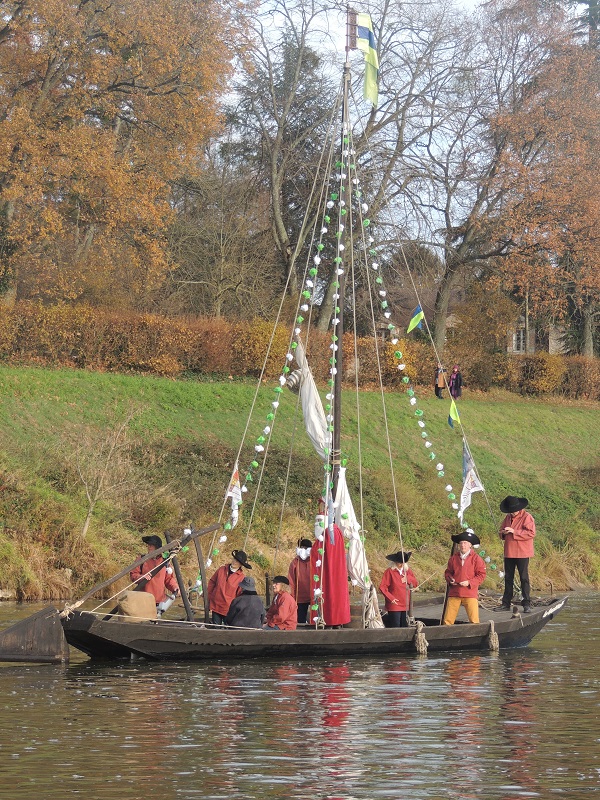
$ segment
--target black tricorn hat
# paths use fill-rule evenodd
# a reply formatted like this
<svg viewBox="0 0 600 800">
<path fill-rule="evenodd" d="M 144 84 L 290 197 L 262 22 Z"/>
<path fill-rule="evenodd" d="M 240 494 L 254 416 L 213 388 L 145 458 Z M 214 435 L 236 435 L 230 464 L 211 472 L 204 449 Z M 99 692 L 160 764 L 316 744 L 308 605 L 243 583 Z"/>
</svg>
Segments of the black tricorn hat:
<svg viewBox="0 0 600 800">
<path fill-rule="evenodd" d="M 480 544 L 480 539 L 473 531 L 467 530 L 460 533 L 461 534 L 452 535 L 451 538 L 454 543 L 458 543 L 462 541 L 466 541 L 470 542 L 474 546 Z"/>
<path fill-rule="evenodd" d="M 303 538 L 298 540 L 298 547 L 301 548 L 311 548 L 313 543 L 312 541 L 306 538 Z"/>
<path fill-rule="evenodd" d="M 248 569 L 252 569 L 252 566 L 248 563 L 247 558 L 247 554 L 242 550 L 233 550 L 231 554 L 233 558 L 237 561 L 244 567 Z"/>
<path fill-rule="evenodd" d="M 163 545 L 162 540 L 159 536 L 155 535 L 146 536 L 142 537 L 142 541 L 148 545 L 152 545 L 156 548 L 162 548 Z"/>
<path fill-rule="evenodd" d="M 280 575 L 278 575 L 273 577 L 272 582 L 273 584 L 278 583 L 289 585 L 289 581 L 287 577 Z"/>
<path fill-rule="evenodd" d="M 503 513 L 515 513 L 527 507 L 528 505 L 528 501 L 525 497 L 507 496 L 500 504 L 500 511 Z"/>
<path fill-rule="evenodd" d="M 401 550 L 400 551 L 386 556 L 386 559 L 396 563 L 406 563 L 410 558 L 412 554 L 412 551 L 405 552 Z"/>
</svg>

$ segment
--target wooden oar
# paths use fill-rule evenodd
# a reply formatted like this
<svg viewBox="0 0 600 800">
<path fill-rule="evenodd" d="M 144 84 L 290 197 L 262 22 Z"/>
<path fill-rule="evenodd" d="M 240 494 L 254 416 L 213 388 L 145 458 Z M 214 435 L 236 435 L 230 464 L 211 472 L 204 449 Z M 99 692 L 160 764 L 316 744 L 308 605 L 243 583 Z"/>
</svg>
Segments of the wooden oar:
<svg viewBox="0 0 600 800">
<path fill-rule="evenodd" d="M 446 581 L 446 587 L 441 617 L 440 618 L 440 624 L 441 626 L 444 616 L 447 605 L 449 586 Z M 453 542 L 451 549 L 450 556 L 452 556 L 454 549 L 455 545 Z"/>
<path fill-rule="evenodd" d="M 95 586 L 86 593 L 72 606 L 67 606 L 61 614 L 64 614 L 78 607 L 95 594 L 128 574 L 135 568 L 141 565 L 150 559 L 156 557 L 156 552 L 154 551 L 139 558 L 132 564 L 107 580 Z M 160 552 L 170 552 L 171 550 L 185 546 L 188 542 L 199 536 L 212 532 L 221 528 L 221 523 L 216 523 L 208 527 L 195 531 L 171 542 L 162 548 Z"/>
</svg>

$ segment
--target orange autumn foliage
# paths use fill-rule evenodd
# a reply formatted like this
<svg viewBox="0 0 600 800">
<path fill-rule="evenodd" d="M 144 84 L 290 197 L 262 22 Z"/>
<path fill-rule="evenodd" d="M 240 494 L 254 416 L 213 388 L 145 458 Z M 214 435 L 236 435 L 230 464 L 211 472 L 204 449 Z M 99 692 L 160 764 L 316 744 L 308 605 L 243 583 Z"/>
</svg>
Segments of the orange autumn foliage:
<svg viewBox="0 0 600 800">
<path fill-rule="evenodd" d="M 50 300 L 87 299 L 96 302 L 110 294 L 115 305 L 133 306 L 162 279 L 169 267 L 166 234 L 173 215 L 169 183 L 182 172 L 194 173 L 201 157 L 201 149 L 220 126 L 218 99 L 227 86 L 235 37 L 235 5 L 209 0 L 127 0 L 72 2 L 68 0 L 27 0 L 3 5 L 3 28 L 0 34 L 0 213 L 4 237 L 2 251 L 4 277 L 11 276 L 20 296 Z"/>
<path fill-rule="evenodd" d="M 582 308 L 588 303 L 597 303 L 600 296 L 600 172 L 597 155 L 600 150 L 600 71 L 597 53 L 591 49 L 572 44 L 558 47 L 538 75 L 528 102 L 521 111 L 497 120 L 498 126 L 510 140 L 501 178 L 508 174 L 517 178 L 505 209 L 503 234 L 513 242 L 513 248 L 501 266 L 500 280 L 512 283 L 523 296 L 527 294 L 533 309 L 559 319 L 566 315 L 569 305 Z M 538 157 L 523 164 L 523 153 L 538 150 Z"/>
</svg>

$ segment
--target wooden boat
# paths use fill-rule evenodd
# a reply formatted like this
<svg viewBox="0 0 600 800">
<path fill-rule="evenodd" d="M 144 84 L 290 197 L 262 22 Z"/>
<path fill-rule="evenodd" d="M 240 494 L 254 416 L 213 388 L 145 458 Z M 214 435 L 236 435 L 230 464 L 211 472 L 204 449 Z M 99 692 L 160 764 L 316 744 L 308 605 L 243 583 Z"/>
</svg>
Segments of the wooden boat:
<svg viewBox="0 0 600 800">
<path fill-rule="evenodd" d="M 51 606 L 0 632 L 0 661 L 48 663 L 61 663 L 69 660 L 69 645 L 97 660 L 117 660 L 141 658 L 164 661 L 206 661 L 241 660 L 250 658 L 289 659 L 329 657 L 407 656 L 432 652 L 458 653 L 468 651 L 485 652 L 525 646 L 565 605 L 567 597 L 538 600 L 530 613 L 521 615 L 515 606 L 509 611 L 494 613 L 484 607 L 480 610 L 480 624 L 470 624 L 459 619 L 454 626 L 440 625 L 443 597 L 415 602 L 413 624 L 407 628 L 364 628 L 360 622 L 336 629 L 300 625 L 296 631 L 233 629 L 210 625 L 206 604 L 201 622 L 187 600 L 187 619 L 138 619 L 99 610 L 82 610 L 82 604 L 148 558 L 149 554 L 87 593 L 77 604 L 65 606 L 62 612 Z M 215 528 L 192 531 L 181 539 L 170 543 L 167 548 L 174 551 Z M 201 558 L 201 547 L 196 550 Z"/>
<path fill-rule="evenodd" d="M 437 652 L 485 651 L 526 645 L 565 606 L 566 598 L 549 599 L 524 616 L 515 611 L 490 614 L 483 608 L 479 624 L 440 625 L 441 605 L 433 603 L 416 604 L 409 628 L 384 628 L 365 556 L 362 523 L 357 519 L 348 496 L 341 436 L 344 314 L 345 294 L 353 295 L 354 278 L 346 282 L 344 252 L 371 254 L 371 241 L 365 241 L 369 220 L 363 218 L 364 203 L 359 191 L 348 120 L 349 52 L 357 15 L 349 18 L 341 110 L 342 130 L 338 160 L 328 171 L 335 176 L 336 190 L 323 193 L 322 222 L 315 223 L 317 247 L 311 263 L 309 255 L 285 361 L 265 430 L 257 440 L 244 487 L 230 481 L 227 497 L 232 497 L 232 518 L 201 530 L 186 530 L 182 538 L 168 543 L 163 551 L 172 562 L 185 608 L 185 619 L 139 618 L 100 605 L 86 610 L 83 604 L 154 555 L 146 555 L 59 612 L 51 607 L 0 633 L 0 660 L 62 662 L 68 658 L 68 644 L 96 659 L 142 658 L 164 660 L 210 660 L 260 658 L 362 657 Z M 175 556 L 181 548 L 193 543 L 197 554 L 201 585 L 207 587 L 205 568 L 212 564 L 203 557 L 201 536 L 235 528 L 243 494 L 270 443 L 278 407 L 285 387 L 299 390 L 307 433 L 324 465 L 322 536 L 316 531 L 316 543 L 337 526 L 349 541 L 348 574 L 362 593 L 360 619 L 356 622 L 328 620 L 328 601 L 317 588 L 310 608 L 312 624 L 290 631 L 223 628 L 211 625 L 205 591 L 203 613 L 193 608 Z M 326 414 L 308 366 L 308 335 L 301 326 L 312 313 L 319 265 L 328 252 L 320 239 L 337 223 L 329 257 L 330 283 L 321 283 L 320 300 L 330 296 L 332 303 L 329 388 Z M 365 274 L 378 276 L 364 281 L 380 306 L 382 319 L 374 326 L 373 341 L 395 328 L 388 303 L 376 262 L 371 259 Z M 415 393 L 407 378 L 403 378 L 414 414 L 423 415 L 416 407 Z M 348 575 L 343 573 L 339 591 L 348 593 Z M 353 232 L 361 240 L 361 248 L 353 246 Z M 399 545 L 403 546 L 397 501 Z M 437 476 L 444 477 L 443 464 L 437 464 Z M 322 562 L 318 559 L 315 569 L 322 570 Z M 418 416 L 422 437 L 424 424 Z"/>
<path fill-rule="evenodd" d="M 77 611 L 63 624 L 67 640 L 73 646 L 94 658 L 128 658 L 141 657 L 153 660 L 236 660 L 252 658 L 291 659 L 320 657 L 351 657 L 423 654 L 427 652 L 444 652 L 485 651 L 525 646 L 564 607 L 566 597 L 540 607 L 525 616 L 507 611 L 492 615 L 482 611 L 480 624 L 458 623 L 452 626 L 439 625 L 440 604 L 426 605 L 418 610 L 417 625 L 406 628 L 365 629 L 361 628 L 323 629 L 299 628 L 295 631 L 265 631 L 222 629 L 193 622 L 164 620 L 135 622 L 121 622 L 99 618 L 86 612 Z M 497 644 L 492 634 L 497 633 Z"/>
</svg>

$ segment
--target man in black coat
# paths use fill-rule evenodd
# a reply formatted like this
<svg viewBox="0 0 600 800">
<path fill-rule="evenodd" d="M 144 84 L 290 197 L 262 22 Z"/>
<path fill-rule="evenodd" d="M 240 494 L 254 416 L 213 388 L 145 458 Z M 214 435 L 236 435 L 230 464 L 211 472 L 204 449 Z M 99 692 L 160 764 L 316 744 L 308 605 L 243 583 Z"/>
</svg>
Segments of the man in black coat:
<svg viewBox="0 0 600 800">
<path fill-rule="evenodd" d="M 246 576 L 239 585 L 240 593 L 231 603 L 225 622 L 226 626 L 258 629 L 262 628 L 265 618 L 265 608 L 262 599 L 257 595 L 254 578 Z"/>
</svg>

